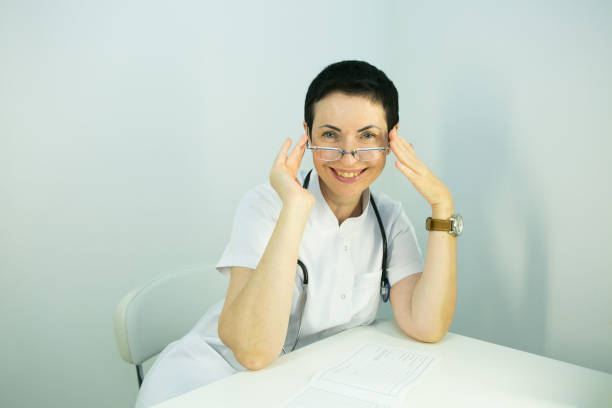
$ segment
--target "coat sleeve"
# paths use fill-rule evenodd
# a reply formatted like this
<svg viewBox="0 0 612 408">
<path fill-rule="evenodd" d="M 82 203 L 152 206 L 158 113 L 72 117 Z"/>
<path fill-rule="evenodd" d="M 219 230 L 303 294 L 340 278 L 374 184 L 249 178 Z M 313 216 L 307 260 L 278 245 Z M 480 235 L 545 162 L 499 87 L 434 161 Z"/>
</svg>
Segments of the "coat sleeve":
<svg viewBox="0 0 612 408">
<path fill-rule="evenodd" d="M 217 270 L 223 274 L 229 276 L 230 268 L 234 266 L 248 267 L 252 269 L 256 269 L 275 227 L 282 205 L 281 200 L 271 186 L 265 184 L 253 188 L 244 195 L 237 208 L 235 214 L 230 238 L 221 257 L 216 266 Z"/>
<path fill-rule="evenodd" d="M 392 213 L 392 222 L 388 237 L 389 241 L 388 246 L 388 257 L 389 261 L 388 270 L 388 277 L 390 286 L 410 275 L 423 271 L 424 265 L 422 255 L 415 232 L 414 226 L 403 210 L 401 203 L 396 202 Z"/>
</svg>

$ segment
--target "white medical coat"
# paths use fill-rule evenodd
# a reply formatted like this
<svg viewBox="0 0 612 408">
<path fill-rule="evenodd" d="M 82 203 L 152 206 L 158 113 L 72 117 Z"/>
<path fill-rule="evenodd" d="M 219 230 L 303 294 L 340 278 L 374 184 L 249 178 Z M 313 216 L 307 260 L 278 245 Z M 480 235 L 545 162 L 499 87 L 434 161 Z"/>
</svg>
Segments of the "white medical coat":
<svg viewBox="0 0 612 408">
<path fill-rule="evenodd" d="M 296 349 L 349 328 L 372 323 L 376 317 L 381 298 L 380 291 L 382 256 L 382 238 L 376 217 L 370 202 L 370 188 L 364 190 L 362 198 L 362 212 L 360 216 L 347 219 L 340 225 L 321 193 L 317 171 L 313 168 L 308 189 L 315 196 L 315 204 L 311 210 L 299 249 L 299 259 L 307 266 L 309 281 L 300 337 Z M 217 329 L 218 319 L 224 304 L 224 299 L 211 307 L 189 333 L 166 347 L 146 375 L 136 403 L 137 408 L 147 407 L 245 369 L 235 358 L 231 350 L 220 341 Z M 269 184 L 262 184 L 247 192 L 236 210 L 231 237 L 216 267 L 222 273 L 228 276 L 231 266 L 256 268 L 274 229 L 282 206 L 281 200 Z M 423 270 L 423 259 L 412 224 L 403 211 L 400 203 L 393 200 L 383 193 L 376 193 L 374 197 L 386 232 L 388 245 L 388 278 L 391 286 L 403 278 Z M 290 321 L 285 346 L 288 351 L 296 338 L 300 307 L 302 271 L 296 266 L 296 275 Z M 307 171 L 303 170 L 297 175 L 302 184 Z"/>
</svg>

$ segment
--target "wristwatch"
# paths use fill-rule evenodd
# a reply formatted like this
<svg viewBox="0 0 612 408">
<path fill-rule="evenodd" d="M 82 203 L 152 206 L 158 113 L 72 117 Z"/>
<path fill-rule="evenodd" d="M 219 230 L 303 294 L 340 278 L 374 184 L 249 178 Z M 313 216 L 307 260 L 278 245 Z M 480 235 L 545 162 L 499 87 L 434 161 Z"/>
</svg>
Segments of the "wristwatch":
<svg viewBox="0 0 612 408">
<path fill-rule="evenodd" d="M 461 214 L 455 214 L 446 220 L 440 219 L 434 219 L 431 217 L 426 218 L 426 231 L 445 231 L 453 236 L 457 236 L 461 235 L 463 228 L 463 220 Z"/>
</svg>

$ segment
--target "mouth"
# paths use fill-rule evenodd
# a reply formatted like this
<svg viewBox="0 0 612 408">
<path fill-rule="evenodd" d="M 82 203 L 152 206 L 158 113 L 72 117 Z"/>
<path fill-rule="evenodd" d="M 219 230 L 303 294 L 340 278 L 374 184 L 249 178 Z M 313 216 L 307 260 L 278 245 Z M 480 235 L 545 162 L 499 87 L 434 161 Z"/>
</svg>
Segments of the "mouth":
<svg viewBox="0 0 612 408">
<path fill-rule="evenodd" d="M 329 167 L 330 170 L 336 179 L 342 182 L 347 183 L 352 183 L 360 179 L 367 170 L 367 168 L 363 169 L 336 169 Z"/>
</svg>

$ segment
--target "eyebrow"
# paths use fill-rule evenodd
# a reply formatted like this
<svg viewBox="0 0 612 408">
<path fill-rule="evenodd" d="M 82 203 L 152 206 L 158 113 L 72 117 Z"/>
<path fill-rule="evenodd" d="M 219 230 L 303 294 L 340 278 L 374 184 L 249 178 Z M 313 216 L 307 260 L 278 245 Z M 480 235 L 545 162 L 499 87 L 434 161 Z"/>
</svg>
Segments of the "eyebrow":
<svg viewBox="0 0 612 408">
<path fill-rule="evenodd" d="M 318 127 L 320 128 L 325 127 L 333 129 L 337 131 L 341 132 L 341 129 L 335 126 L 329 125 L 330 124 L 325 124 Z M 373 125 L 368 125 L 358 130 L 357 131 L 357 132 L 361 132 L 368 129 L 372 128 L 376 128 L 380 130 L 381 129 L 377 126 Z"/>
</svg>

